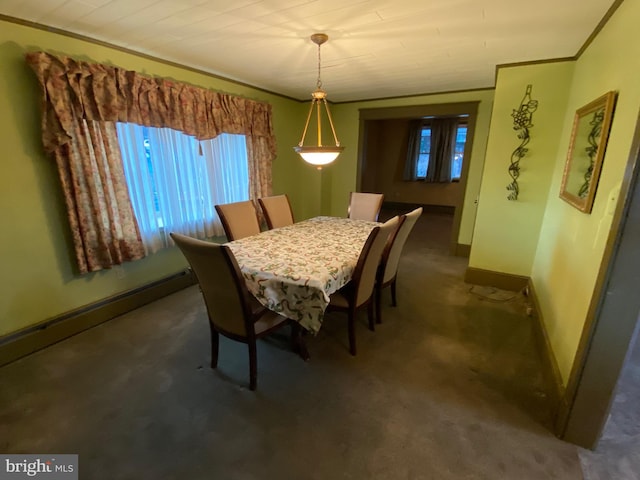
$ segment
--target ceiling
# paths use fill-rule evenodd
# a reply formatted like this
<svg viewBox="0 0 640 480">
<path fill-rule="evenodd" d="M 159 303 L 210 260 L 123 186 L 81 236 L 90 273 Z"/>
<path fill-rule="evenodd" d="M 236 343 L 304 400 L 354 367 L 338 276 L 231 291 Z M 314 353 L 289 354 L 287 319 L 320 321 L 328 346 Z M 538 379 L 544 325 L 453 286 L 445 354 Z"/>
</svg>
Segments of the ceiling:
<svg viewBox="0 0 640 480">
<path fill-rule="evenodd" d="M 329 41 L 321 47 L 323 85 L 330 101 L 338 102 L 493 87 L 496 65 L 575 56 L 613 4 L 612 0 L 302 0 L 0 0 L 0 14 L 54 27 L 198 69 L 300 100 L 308 100 L 317 80 L 317 48 L 308 37 L 314 32 L 329 34 Z"/>
</svg>

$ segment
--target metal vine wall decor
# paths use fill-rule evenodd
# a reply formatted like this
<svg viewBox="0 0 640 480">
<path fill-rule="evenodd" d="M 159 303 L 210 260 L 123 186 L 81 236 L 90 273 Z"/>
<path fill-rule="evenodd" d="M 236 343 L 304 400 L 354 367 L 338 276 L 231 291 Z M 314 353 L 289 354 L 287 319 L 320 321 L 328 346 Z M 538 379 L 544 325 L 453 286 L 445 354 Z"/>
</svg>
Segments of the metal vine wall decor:
<svg viewBox="0 0 640 480">
<path fill-rule="evenodd" d="M 592 126 L 587 139 L 589 145 L 584 148 L 590 161 L 589 166 L 584 174 L 584 182 L 581 186 L 578 193 L 579 198 L 585 198 L 589 191 L 591 178 L 592 176 L 595 162 L 595 158 L 599 148 L 598 140 L 600 139 L 604 117 L 605 110 L 603 108 L 594 112 L 593 117 L 589 124 Z"/>
<path fill-rule="evenodd" d="M 532 84 L 527 85 L 525 94 L 518 109 L 513 111 L 511 115 L 514 120 L 514 124 L 513 128 L 518 132 L 517 136 L 521 141 L 520 145 L 515 149 L 511 155 L 510 164 L 508 172 L 513 181 L 505 188 L 510 192 L 506 199 L 510 200 L 517 200 L 519 193 L 519 188 L 517 180 L 520 174 L 520 161 L 525 156 L 528 151 L 526 147 L 530 140 L 530 134 L 529 130 L 533 127 L 532 117 L 538 106 L 538 101 L 531 99 Z"/>
</svg>

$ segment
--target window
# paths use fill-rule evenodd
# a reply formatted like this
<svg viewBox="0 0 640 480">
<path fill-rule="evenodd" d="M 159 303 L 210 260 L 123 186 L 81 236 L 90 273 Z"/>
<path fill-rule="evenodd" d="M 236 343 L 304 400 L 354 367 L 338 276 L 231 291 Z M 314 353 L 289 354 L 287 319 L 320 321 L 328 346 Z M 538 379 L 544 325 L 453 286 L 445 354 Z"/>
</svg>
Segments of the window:
<svg viewBox="0 0 640 480">
<path fill-rule="evenodd" d="M 423 126 L 421 130 L 420 144 L 418 160 L 416 163 L 416 177 L 422 179 L 426 177 L 428 168 L 431 146 L 431 130 L 430 126 Z"/>
<path fill-rule="evenodd" d="M 456 140 L 455 144 L 451 170 L 451 176 L 452 180 L 459 180 L 461 176 L 465 146 L 466 145 L 467 131 L 467 124 L 458 124 L 456 132 Z"/>
<path fill-rule="evenodd" d="M 245 135 L 222 134 L 214 139 L 200 142 L 193 137 L 171 129 L 146 127 L 133 124 L 118 123 L 117 127 L 127 183 L 133 207 L 146 251 L 152 253 L 171 244 L 169 233 L 173 231 L 200 238 L 224 235 L 224 231 L 215 210 L 216 204 L 247 200 L 249 195 L 248 166 Z"/>
<path fill-rule="evenodd" d="M 426 180 L 430 182 L 448 182 L 460 180 L 465 147 L 467 139 L 467 129 L 466 118 L 450 117 L 432 117 L 418 123 L 419 139 L 415 135 L 409 141 L 409 150 L 407 159 L 409 171 L 405 170 L 405 180 Z M 430 170 L 430 162 L 436 162 Z"/>
</svg>

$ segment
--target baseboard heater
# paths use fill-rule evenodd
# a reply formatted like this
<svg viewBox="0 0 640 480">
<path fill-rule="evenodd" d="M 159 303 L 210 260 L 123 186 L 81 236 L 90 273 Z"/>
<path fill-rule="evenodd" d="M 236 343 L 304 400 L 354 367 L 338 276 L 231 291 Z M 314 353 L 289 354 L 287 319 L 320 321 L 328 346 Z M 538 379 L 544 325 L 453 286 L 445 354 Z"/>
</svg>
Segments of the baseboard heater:
<svg viewBox="0 0 640 480">
<path fill-rule="evenodd" d="M 0 338 L 0 366 L 4 365 L 56 343 L 151 302 L 195 284 L 197 280 L 188 269 L 153 282 L 82 307 L 28 327 Z"/>
</svg>

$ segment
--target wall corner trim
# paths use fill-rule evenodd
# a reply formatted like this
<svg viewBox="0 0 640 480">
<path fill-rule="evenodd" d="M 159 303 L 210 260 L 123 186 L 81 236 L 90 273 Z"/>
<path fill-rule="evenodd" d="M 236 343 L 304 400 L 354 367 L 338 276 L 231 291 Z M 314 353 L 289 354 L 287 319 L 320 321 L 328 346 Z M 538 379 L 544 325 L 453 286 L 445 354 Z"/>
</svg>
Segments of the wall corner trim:
<svg viewBox="0 0 640 480">
<path fill-rule="evenodd" d="M 471 250 L 471 245 L 467 244 L 463 244 L 457 243 L 455 249 L 454 255 L 456 256 L 469 258 Z"/>
<path fill-rule="evenodd" d="M 565 388 L 555 355 L 552 349 L 547 329 L 544 322 L 538 297 L 531 279 L 529 279 L 525 292 L 530 301 L 533 308 L 532 317 L 534 321 L 533 326 L 537 349 L 543 364 L 543 374 L 548 391 L 548 398 L 554 424 L 555 434 L 559 436 L 561 432 L 558 431 L 558 415 L 562 410 L 561 403 L 566 402 L 565 393 Z"/>
<path fill-rule="evenodd" d="M 142 286 L 96 302 L 9 334 L 0 338 L 0 366 L 4 365 L 54 344 L 158 299 L 179 291 L 196 283 L 195 276 L 187 269 L 177 273 Z"/>
</svg>

